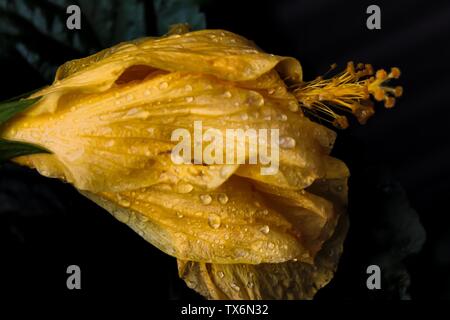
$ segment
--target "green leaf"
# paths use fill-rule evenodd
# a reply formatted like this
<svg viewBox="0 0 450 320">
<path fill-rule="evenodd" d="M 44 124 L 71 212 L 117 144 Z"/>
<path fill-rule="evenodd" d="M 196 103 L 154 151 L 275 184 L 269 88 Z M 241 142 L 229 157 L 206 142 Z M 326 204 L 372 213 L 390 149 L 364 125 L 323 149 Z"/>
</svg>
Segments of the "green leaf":
<svg viewBox="0 0 450 320">
<path fill-rule="evenodd" d="M 8 141 L 0 138 L 0 163 L 19 156 L 32 154 L 43 153 L 50 153 L 49 151 L 41 147 L 31 144 L 22 142 L 12 141 Z"/>
<path fill-rule="evenodd" d="M 14 101 L 0 102 L 0 125 L 3 124 L 17 114 L 25 110 L 29 107 L 37 102 L 40 98 L 39 96 L 38 98 L 26 99 L 18 100 Z"/>
<path fill-rule="evenodd" d="M 0 163 L 18 156 L 40 153 L 49 153 L 49 151 L 42 147 L 27 143 L 15 141 L 11 141 L 0 139 Z M 37 98 L 17 100 L 13 101 L 9 100 L 4 102 L 0 102 L 0 125 L 5 123 L 17 114 L 25 110 L 37 102 L 41 98 L 39 97 Z"/>
</svg>

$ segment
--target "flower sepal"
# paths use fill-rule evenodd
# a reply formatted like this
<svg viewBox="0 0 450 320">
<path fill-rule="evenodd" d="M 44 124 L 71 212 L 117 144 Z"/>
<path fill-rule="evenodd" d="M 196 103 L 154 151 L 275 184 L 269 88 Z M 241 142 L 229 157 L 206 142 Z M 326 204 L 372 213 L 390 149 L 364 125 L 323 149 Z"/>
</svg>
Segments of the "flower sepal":
<svg viewBox="0 0 450 320">
<path fill-rule="evenodd" d="M 0 163 L 11 159 L 20 156 L 33 154 L 40 153 L 50 153 L 47 149 L 41 147 L 34 144 L 17 141 L 13 141 L 2 139 L 0 139 Z M 33 105 L 40 100 L 40 97 L 36 98 L 12 100 L 8 100 L 4 102 L 0 102 L 0 127 L 4 124 L 9 120 L 18 114 L 24 111 Z"/>
</svg>

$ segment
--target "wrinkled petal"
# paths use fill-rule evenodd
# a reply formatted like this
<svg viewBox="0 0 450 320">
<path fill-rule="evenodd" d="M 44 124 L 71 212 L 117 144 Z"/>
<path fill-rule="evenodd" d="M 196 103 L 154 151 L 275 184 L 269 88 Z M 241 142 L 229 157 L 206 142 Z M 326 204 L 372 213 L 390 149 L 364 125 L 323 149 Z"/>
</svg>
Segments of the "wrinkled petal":
<svg viewBox="0 0 450 320">
<path fill-rule="evenodd" d="M 254 79 L 275 68 L 287 77 L 300 82 L 302 75 L 302 70 L 298 61 L 289 57 L 282 57 L 268 54 L 260 50 L 250 41 L 231 32 L 220 30 L 202 30 L 178 35 L 174 35 L 158 38 L 145 38 L 116 45 L 88 57 L 67 62 L 58 69 L 54 83 L 32 96 L 45 96 L 30 112 L 37 114 L 48 112 L 53 112 L 57 109 L 59 100 L 63 95 L 72 91 L 85 93 L 106 91 L 112 87 L 117 79 L 129 68 L 136 66 L 146 66 L 152 69 L 148 71 L 161 70 L 169 72 L 201 73 L 207 75 L 211 75 L 220 79 L 232 81 L 242 81 Z"/>
<path fill-rule="evenodd" d="M 185 187 L 174 191 L 166 185 L 123 193 L 103 193 L 99 195 L 101 199 L 90 198 L 105 207 L 117 217 L 129 225 L 161 250 L 180 259 L 203 262 L 224 263 L 243 263 L 280 262 L 294 259 L 311 260 L 311 253 L 304 245 L 308 241 L 303 224 L 293 224 L 283 211 L 276 211 L 264 194 L 257 192 L 251 183 L 240 178 L 233 177 L 212 192 L 205 193 Z M 145 222 L 136 228 L 135 221 L 144 218 L 148 220 L 149 226 Z M 305 203 L 311 201 L 305 197 Z M 310 215 L 317 215 L 311 211 Z M 321 218 L 326 221 L 328 217 Z"/>
<path fill-rule="evenodd" d="M 319 183 L 315 188 L 317 192 L 321 193 L 331 199 L 335 199 L 338 219 L 338 223 L 331 236 L 323 245 L 315 257 L 314 262 L 290 261 L 275 264 L 271 263 L 264 263 L 256 265 L 248 264 L 218 264 L 204 263 L 182 260 L 178 260 L 179 275 L 186 283 L 190 287 L 208 299 L 312 299 L 317 291 L 328 283 L 332 278 L 337 266 L 343 248 L 343 244 L 348 228 L 348 219 L 344 212 L 346 201 L 346 179 L 338 179 Z M 341 187 L 336 190 L 336 186 Z"/>
<path fill-rule="evenodd" d="M 169 154 L 177 142 L 171 141 L 171 135 L 175 129 L 185 128 L 193 135 L 193 121 L 202 121 L 204 129 L 215 128 L 225 136 L 226 129 L 279 129 L 281 136 L 296 142 L 292 148 L 280 148 L 280 168 L 278 174 L 261 176 L 261 165 L 242 165 L 236 174 L 282 187 L 300 189 L 308 186 L 316 179 L 324 176 L 324 154 L 328 153 L 334 138 L 334 132 L 312 122 L 301 114 L 286 110 L 280 112 L 278 105 L 261 92 L 237 86 L 208 76 L 196 74 L 172 73 L 157 75 L 141 82 L 117 86 L 105 92 L 96 94 L 70 94 L 60 100 L 58 111 L 52 115 L 42 114 L 38 116 L 26 113 L 10 122 L 3 130 L 2 136 L 8 139 L 30 142 L 40 145 L 53 152 L 51 156 L 61 163 L 53 171 L 51 166 L 40 168 L 38 163 L 39 156 L 30 156 L 17 160 L 38 169 L 43 175 L 60 178 L 74 184 L 77 188 L 94 192 L 109 191 L 117 192 L 136 189 L 160 183 L 177 183 L 184 181 L 208 189 L 215 188 L 225 181 L 239 166 L 233 166 L 223 175 L 229 165 L 204 166 L 202 175 L 198 176 L 198 170 L 172 164 Z M 248 150 L 248 142 L 241 149 Z M 224 156 L 227 148 L 224 144 Z"/>
</svg>

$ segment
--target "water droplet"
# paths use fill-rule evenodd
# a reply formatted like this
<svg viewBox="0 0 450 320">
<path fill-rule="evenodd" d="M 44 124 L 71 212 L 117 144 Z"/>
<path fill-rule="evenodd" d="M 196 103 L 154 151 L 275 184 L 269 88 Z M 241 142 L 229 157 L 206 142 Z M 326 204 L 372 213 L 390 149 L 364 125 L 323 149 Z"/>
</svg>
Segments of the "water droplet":
<svg viewBox="0 0 450 320">
<path fill-rule="evenodd" d="M 224 204 L 226 204 L 227 203 L 229 199 L 227 195 L 225 193 L 221 193 L 218 195 L 218 199 L 219 203 Z"/>
<path fill-rule="evenodd" d="M 208 194 L 202 194 L 201 196 L 200 194 L 200 198 L 199 196 L 201 202 L 205 205 L 209 205 L 212 201 L 212 197 Z"/>
<path fill-rule="evenodd" d="M 192 91 L 192 86 L 188 84 L 185 86 L 185 91 L 189 91 L 188 92 Z"/>
<path fill-rule="evenodd" d="M 274 88 L 270 88 L 268 91 L 268 94 L 271 95 L 275 93 L 275 89 Z"/>
<path fill-rule="evenodd" d="M 232 167 L 225 166 L 220 169 L 220 175 L 222 178 L 226 178 L 228 176 L 232 173 Z"/>
<path fill-rule="evenodd" d="M 120 205 L 124 207 L 130 207 L 131 204 L 129 200 L 125 198 L 121 198 L 120 195 L 118 201 L 119 205 Z"/>
<path fill-rule="evenodd" d="M 186 102 L 191 103 L 194 99 L 195 98 L 188 96 L 190 97 L 186 97 L 185 101 L 186 99 Z"/>
<path fill-rule="evenodd" d="M 221 219 L 218 215 L 214 214 L 211 214 L 208 218 L 208 223 L 210 227 L 214 229 L 218 229 L 220 227 L 221 223 Z"/>
<path fill-rule="evenodd" d="M 270 230 L 269 226 L 267 225 L 265 225 L 259 229 L 260 232 L 264 234 L 268 234 Z"/>
<path fill-rule="evenodd" d="M 270 249 L 274 249 L 275 246 L 274 243 L 270 242 L 268 244 L 268 248 Z"/>
<path fill-rule="evenodd" d="M 162 89 L 167 89 L 168 87 L 168 83 L 166 82 L 161 82 L 159 85 L 159 89 L 164 90 Z"/>
<path fill-rule="evenodd" d="M 134 108 L 130 109 L 127 113 L 126 116 L 131 116 L 136 114 L 140 111 L 136 108 Z"/>
<path fill-rule="evenodd" d="M 223 96 L 227 98 L 231 98 L 232 96 L 231 92 L 229 91 L 225 91 L 223 95 Z"/>
<path fill-rule="evenodd" d="M 234 290 L 236 291 L 240 291 L 240 287 L 234 283 L 230 283 L 230 287 Z"/>
<path fill-rule="evenodd" d="M 137 215 L 138 219 L 143 223 L 148 222 L 149 218 L 147 216 L 140 214 L 142 215 Z M 136 202 L 137 204 L 137 201 Z"/>
<path fill-rule="evenodd" d="M 177 189 L 180 194 L 181 193 L 188 193 L 192 191 L 193 190 L 193 186 L 191 184 L 187 183 L 182 183 L 177 186 Z"/>
<path fill-rule="evenodd" d="M 247 113 L 243 113 L 241 116 L 241 119 L 244 121 L 248 120 L 248 116 Z"/>
<path fill-rule="evenodd" d="M 145 95 L 143 96 L 149 96 L 151 92 L 150 91 L 149 89 L 146 89 L 143 94 Z"/>
<path fill-rule="evenodd" d="M 290 111 L 294 112 L 298 111 L 298 107 L 299 108 L 297 103 L 295 101 L 291 100 L 288 104 L 288 107 Z"/>
<path fill-rule="evenodd" d="M 112 140 L 108 140 L 105 144 L 106 147 L 110 147 L 114 146 L 115 142 L 115 141 L 111 139 Z"/>
<path fill-rule="evenodd" d="M 278 118 L 279 120 L 283 121 L 287 121 L 287 115 L 285 114 L 280 114 Z"/>
<path fill-rule="evenodd" d="M 184 216 L 181 212 L 177 211 L 176 214 L 178 218 L 183 218 Z"/>
<path fill-rule="evenodd" d="M 295 139 L 294 139 L 291 137 L 281 137 L 279 141 L 279 142 L 280 147 L 287 149 L 291 149 L 295 147 L 296 143 Z"/>
<path fill-rule="evenodd" d="M 222 278 L 220 279 L 224 278 L 225 275 L 224 274 L 222 271 L 219 271 L 218 274 L 219 278 Z"/>
</svg>

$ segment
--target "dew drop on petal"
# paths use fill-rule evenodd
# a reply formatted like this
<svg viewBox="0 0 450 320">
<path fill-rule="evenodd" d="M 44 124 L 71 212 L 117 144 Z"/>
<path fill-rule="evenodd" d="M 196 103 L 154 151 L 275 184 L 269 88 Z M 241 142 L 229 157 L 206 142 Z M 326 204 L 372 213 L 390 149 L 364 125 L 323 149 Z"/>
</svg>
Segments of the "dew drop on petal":
<svg viewBox="0 0 450 320">
<path fill-rule="evenodd" d="M 214 229 L 218 229 L 220 227 L 221 223 L 221 218 L 216 214 L 210 214 L 208 218 L 208 223 L 210 227 Z"/>
<path fill-rule="evenodd" d="M 166 82 L 161 82 L 159 85 L 159 89 L 164 90 L 162 89 L 167 89 L 168 87 L 168 83 Z"/>
<path fill-rule="evenodd" d="M 115 142 L 115 141 L 111 139 L 112 140 L 108 140 L 105 144 L 106 147 L 110 147 L 114 146 Z"/>
<path fill-rule="evenodd" d="M 184 216 L 181 212 L 177 211 L 176 214 L 178 218 L 183 218 Z"/>
<path fill-rule="evenodd" d="M 193 190 L 193 186 L 191 184 L 187 183 L 182 183 L 177 186 L 177 189 L 180 194 L 181 193 L 188 193 L 192 191 Z"/>
<path fill-rule="evenodd" d="M 186 97 L 186 99 L 185 99 L 187 103 L 191 103 L 194 99 L 193 97 L 189 96 L 190 97 Z"/>
<path fill-rule="evenodd" d="M 296 144 L 296 140 L 291 137 L 281 137 L 279 141 L 279 144 L 281 148 L 290 149 L 294 148 Z"/>
<path fill-rule="evenodd" d="M 297 103 L 295 101 L 291 100 L 288 105 L 288 107 L 290 111 L 294 112 L 298 111 L 299 108 Z"/>
<path fill-rule="evenodd" d="M 218 199 L 219 203 L 224 204 L 226 204 L 227 203 L 229 199 L 227 195 L 225 193 L 221 193 L 218 195 Z"/>
<path fill-rule="evenodd" d="M 240 287 L 234 283 L 230 283 L 230 287 L 234 290 L 236 291 L 240 291 Z"/>
<path fill-rule="evenodd" d="M 231 168 L 227 166 L 223 166 L 220 170 L 220 176 L 223 178 L 225 178 L 230 175 L 232 170 L 231 169 Z"/>
<path fill-rule="evenodd" d="M 220 279 L 224 278 L 225 275 L 224 274 L 222 271 L 219 271 L 218 274 L 219 278 L 222 278 Z"/>
<path fill-rule="evenodd" d="M 268 234 L 270 230 L 269 226 L 267 225 L 265 225 L 259 229 L 260 232 L 264 234 Z"/>
<path fill-rule="evenodd" d="M 189 91 L 188 92 L 192 91 L 192 86 L 188 84 L 185 86 L 185 91 Z"/>
<path fill-rule="evenodd" d="M 120 198 L 119 196 L 119 200 L 118 202 L 120 206 L 125 207 L 130 207 L 131 204 L 129 200 L 125 198 Z"/>
<path fill-rule="evenodd" d="M 136 114 L 140 111 L 136 108 L 133 108 L 129 110 L 126 115 L 129 116 L 131 116 Z"/>
<path fill-rule="evenodd" d="M 225 91 L 223 95 L 223 96 L 227 98 L 231 98 L 232 96 L 231 92 L 229 91 Z"/>
<path fill-rule="evenodd" d="M 212 197 L 208 194 L 203 194 L 199 196 L 201 203 L 205 205 L 209 205 L 212 201 Z"/>
</svg>

